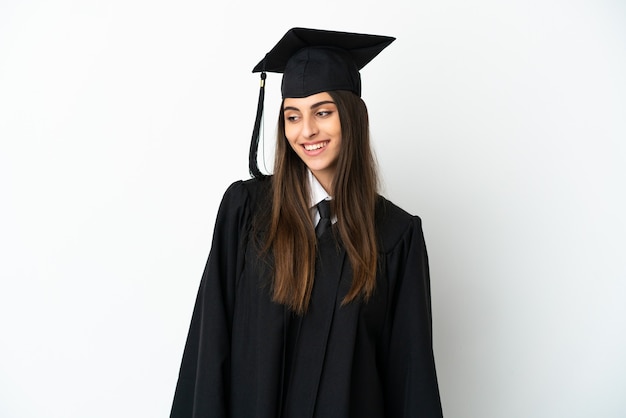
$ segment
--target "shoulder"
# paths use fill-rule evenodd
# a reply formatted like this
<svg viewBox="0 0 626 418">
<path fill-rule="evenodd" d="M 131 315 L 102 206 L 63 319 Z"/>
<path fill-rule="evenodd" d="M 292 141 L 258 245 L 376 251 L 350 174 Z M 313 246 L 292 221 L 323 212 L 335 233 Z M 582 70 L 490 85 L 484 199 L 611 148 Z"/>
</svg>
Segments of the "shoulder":
<svg viewBox="0 0 626 418">
<path fill-rule="evenodd" d="M 231 205 L 249 205 L 256 206 L 269 195 L 270 186 L 271 182 L 269 176 L 261 179 L 256 178 L 245 180 L 239 180 L 234 182 L 227 188 L 222 201 L 222 205 L 226 204 Z"/>
<path fill-rule="evenodd" d="M 225 192 L 219 206 L 215 228 L 216 234 L 222 233 L 229 236 L 238 233 L 237 231 L 250 231 L 259 215 L 268 212 L 264 206 L 268 200 L 266 197 L 272 196 L 267 191 L 268 179 L 252 179 L 248 180 L 239 180 L 232 183 Z"/>
<path fill-rule="evenodd" d="M 396 248 L 398 243 L 406 239 L 412 239 L 416 233 L 422 237 L 422 232 L 421 219 L 417 216 L 411 214 L 396 205 L 382 196 L 379 195 L 376 206 L 376 224 L 381 246 L 381 251 L 386 253 L 392 251 Z"/>
</svg>

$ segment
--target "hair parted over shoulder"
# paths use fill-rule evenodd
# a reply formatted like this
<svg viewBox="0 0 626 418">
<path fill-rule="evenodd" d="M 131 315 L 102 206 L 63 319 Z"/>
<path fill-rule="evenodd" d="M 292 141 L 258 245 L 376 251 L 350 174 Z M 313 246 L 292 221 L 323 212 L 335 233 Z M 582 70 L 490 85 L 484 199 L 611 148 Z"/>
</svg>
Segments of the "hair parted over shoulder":
<svg viewBox="0 0 626 418">
<path fill-rule="evenodd" d="M 328 91 L 338 109 L 341 127 L 342 140 L 335 177 L 332 186 L 332 209 L 337 218 L 336 227 L 341 241 L 345 248 L 353 270 L 352 286 L 342 303 L 346 304 L 361 296 L 366 300 L 372 295 L 375 288 L 377 264 L 377 240 L 375 226 L 375 205 L 377 197 L 378 179 L 375 160 L 370 147 L 369 120 L 366 105 L 360 97 L 349 91 Z M 286 305 L 296 312 L 302 313 L 307 310 L 312 291 L 315 272 L 316 240 L 309 208 L 309 189 L 306 165 L 291 148 L 285 136 L 285 123 L 281 105 L 279 115 L 274 172 L 272 179 L 272 206 L 264 250 L 271 252 L 274 261 L 273 300 Z"/>
</svg>

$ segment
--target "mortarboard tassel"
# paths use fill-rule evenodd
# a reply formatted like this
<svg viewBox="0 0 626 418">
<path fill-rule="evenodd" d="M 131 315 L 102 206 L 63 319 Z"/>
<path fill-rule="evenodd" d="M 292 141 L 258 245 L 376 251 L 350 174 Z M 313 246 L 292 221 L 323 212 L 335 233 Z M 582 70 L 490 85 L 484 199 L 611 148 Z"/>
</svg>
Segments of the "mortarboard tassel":
<svg viewBox="0 0 626 418">
<path fill-rule="evenodd" d="M 260 126 L 263 113 L 266 72 L 261 72 L 261 78 L 256 117 L 253 130 L 249 155 L 249 170 L 251 175 L 256 178 L 266 177 L 259 169 L 257 161 L 259 141 L 260 137 Z"/>
</svg>

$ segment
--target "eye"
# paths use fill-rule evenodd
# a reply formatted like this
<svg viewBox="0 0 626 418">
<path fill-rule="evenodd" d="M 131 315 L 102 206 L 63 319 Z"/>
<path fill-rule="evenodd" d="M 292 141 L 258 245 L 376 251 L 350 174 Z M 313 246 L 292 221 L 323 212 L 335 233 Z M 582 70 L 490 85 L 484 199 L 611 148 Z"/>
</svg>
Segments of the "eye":
<svg viewBox="0 0 626 418">
<path fill-rule="evenodd" d="M 285 116 L 285 120 L 291 123 L 294 123 L 298 121 L 299 120 L 299 116 L 294 114 L 290 114 Z"/>
<path fill-rule="evenodd" d="M 320 117 L 324 118 L 330 116 L 333 112 L 334 111 L 328 110 L 321 110 L 316 113 L 316 114 L 319 118 Z"/>
</svg>

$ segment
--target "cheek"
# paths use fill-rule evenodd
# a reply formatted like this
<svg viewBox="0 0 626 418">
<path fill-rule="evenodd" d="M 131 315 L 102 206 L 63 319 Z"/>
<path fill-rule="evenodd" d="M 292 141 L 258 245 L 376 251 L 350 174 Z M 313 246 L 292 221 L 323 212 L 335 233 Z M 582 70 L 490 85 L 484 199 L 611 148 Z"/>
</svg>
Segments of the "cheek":
<svg viewBox="0 0 626 418">
<path fill-rule="evenodd" d="M 285 137 L 287 141 L 292 148 L 295 146 L 297 139 L 297 134 L 296 130 L 292 127 L 292 128 L 285 126 Z"/>
<path fill-rule="evenodd" d="M 293 151 L 297 152 L 296 144 L 287 138 L 287 147 L 292 149 Z"/>
<path fill-rule="evenodd" d="M 335 136 L 340 137 L 341 137 L 342 132 L 341 131 L 341 125 L 339 117 L 337 116 L 333 121 L 331 130 L 332 129 Z"/>
</svg>

